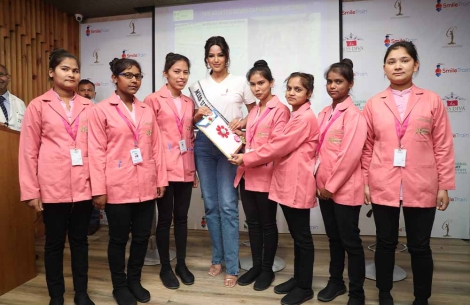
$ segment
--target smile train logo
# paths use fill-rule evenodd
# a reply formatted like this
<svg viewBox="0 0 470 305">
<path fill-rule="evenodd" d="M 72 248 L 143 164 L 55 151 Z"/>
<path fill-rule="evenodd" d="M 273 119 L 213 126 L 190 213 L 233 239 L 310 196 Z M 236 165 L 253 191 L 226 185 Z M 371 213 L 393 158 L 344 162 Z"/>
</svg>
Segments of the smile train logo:
<svg viewBox="0 0 470 305">
<path fill-rule="evenodd" d="M 387 48 L 388 47 L 391 45 L 390 36 L 391 35 L 393 34 L 387 34 L 385 35 L 384 44 Z"/>
<path fill-rule="evenodd" d="M 441 63 L 439 63 L 436 65 L 435 74 L 438 78 L 439 77 L 443 74 L 442 73 L 441 65 L 444 65 Z"/>
<path fill-rule="evenodd" d="M 123 58 L 123 59 L 127 57 L 126 55 L 126 51 L 128 50 L 123 50 L 122 53 L 121 58 Z"/>
</svg>

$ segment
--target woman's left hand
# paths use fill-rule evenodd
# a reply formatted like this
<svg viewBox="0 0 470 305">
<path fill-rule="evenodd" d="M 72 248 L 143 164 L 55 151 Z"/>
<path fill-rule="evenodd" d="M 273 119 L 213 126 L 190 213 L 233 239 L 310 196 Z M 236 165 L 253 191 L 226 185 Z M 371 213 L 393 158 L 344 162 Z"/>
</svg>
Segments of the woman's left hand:
<svg viewBox="0 0 470 305">
<path fill-rule="evenodd" d="M 165 190 L 167 188 L 163 187 L 157 187 L 157 198 L 162 198 L 164 196 Z"/>
<path fill-rule="evenodd" d="M 240 118 L 234 118 L 229 124 L 228 126 L 231 131 L 233 132 L 234 130 L 241 129 L 242 127 L 242 125 L 240 124 L 242 121 L 242 119 Z"/>
<path fill-rule="evenodd" d="M 199 184 L 199 180 L 197 175 L 195 172 L 193 184 L 193 188 L 198 188 Z"/>
<path fill-rule="evenodd" d="M 228 159 L 229 162 L 235 165 L 239 166 L 243 164 L 243 154 L 232 154 L 232 158 Z"/>
<path fill-rule="evenodd" d="M 449 199 L 447 190 L 440 190 L 438 191 L 437 200 L 437 209 L 441 211 L 445 211 L 447 208 L 449 204 Z"/>
<path fill-rule="evenodd" d="M 323 188 L 318 191 L 318 195 L 317 195 L 320 199 L 324 200 L 328 200 L 331 199 L 331 198 L 333 194 L 324 188 Z"/>
</svg>

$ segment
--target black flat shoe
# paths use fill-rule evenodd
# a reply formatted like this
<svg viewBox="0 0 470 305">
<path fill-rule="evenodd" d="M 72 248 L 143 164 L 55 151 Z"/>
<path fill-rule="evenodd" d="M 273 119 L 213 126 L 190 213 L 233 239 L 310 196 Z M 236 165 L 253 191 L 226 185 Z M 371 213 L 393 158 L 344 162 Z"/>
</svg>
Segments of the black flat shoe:
<svg viewBox="0 0 470 305">
<path fill-rule="evenodd" d="M 186 285 L 190 285 L 194 284 L 195 279 L 194 276 L 189 270 L 186 265 L 181 265 L 181 266 L 177 264 L 175 268 L 176 275 L 180 277 L 182 283 Z"/>
<path fill-rule="evenodd" d="M 170 269 L 169 271 L 160 272 L 160 277 L 164 286 L 169 289 L 178 289 L 180 285 L 178 280 L 173 271 L 173 270 Z"/>
<path fill-rule="evenodd" d="M 298 287 L 296 287 L 290 292 L 281 299 L 281 304 L 284 305 L 299 305 L 313 298 L 314 294 L 312 289 L 302 289 Z"/>
<path fill-rule="evenodd" d="M 64 300 L 63 296 L 59 297 L 55 297 L 51 298 L 50 303 L 49 301 L 49 305 L 64 305 Z"/>
<path fill-rule="evenodd" d="M 130 291 L 137 301 L 141 303 L 146 303 L 150 301 L 151 295 L 150 297 L 150 292 L 146 289 L 142 287 L 141 283 L 137 283 L 128 286 Z"/>
<path fill-rule="evenodd" d="M 333 300 L 338 296 L 346 293 L 346 288 L 344 284 L 343 285 L 339 285 L 329 281 L 326 287 L 319 292 L 317 296 L 317 300 L 324 302 L 329 302 Z"/>
<path fill-rule="evenodd" d="M 90 299 L 88 294 L 86 293 L 76 293 L 74 297 L 74 301 L 75 305 L 95 305 L 95 303 Z"/>
<path fill-rule="evenodd" d="M 250 268 L 247 272 L 240 276 L 239 277 L 237 281 L 240 286 L 245 286 L 249 285 L 255 281 L 260 274 L 261 273 L 261 269 Z"/>
<path fill-rule="evenodd" d="M 258 291 L 262 291 L 265 290 L 270 287 L 272 283 L 275 279 L 275 275 L 273 271 L 271 270 L 269 271 L 262 271 L 260 275 L 257 278 L 254 285 L 254 290 Z"/>
<path fill-rule="evenodd" d="M 293 278 L 291 278 L 291 279 L 274 287 L 274 292 L 277 294 L 286 294 L 293 290 L 296 286 L 297 288 L 297 281 Z"/>
<path fill-rule="evenodd" d="M 115 290 L 114 289 L 112 293 L 114 298 L 118 305 L 137 305 L 137 301 L 133 295 L 127 287 L 124 288 Z"/>
</svg>

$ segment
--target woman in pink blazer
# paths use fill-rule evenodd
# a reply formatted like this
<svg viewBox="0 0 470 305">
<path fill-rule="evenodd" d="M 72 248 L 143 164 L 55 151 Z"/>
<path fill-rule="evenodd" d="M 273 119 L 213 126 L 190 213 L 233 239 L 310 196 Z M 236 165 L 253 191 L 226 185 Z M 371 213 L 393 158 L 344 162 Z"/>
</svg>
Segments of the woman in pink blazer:
<svg viewBox="0 0 470 305">
<path fill-rule="evenodd" d="M 317 167 L 316 176 L 318 197 L 327 235 L 329 239 L 330 255 L 330 278 L 327 286 L 317 294 L 318 300 L 328 302 L 345 293 L 346 289 L 343 279 L 345 252 L 348 253 L 349 299 L 348 305 L 363 305 L 365 301 L 363 285 L 365 278 L 365 268 L 364 253 L 358 225 L 361 206 L 364 202 L 363 177 L 360 161 L 364 144 L 367 134 L 367 126 L 361 111 L 354 105 L 349 93 L 354 84 L 353 62 L 344 58 L 341 62 L 332 64 L 325 74 L 327 91 L 332 99 L 332 105 L 324 108 L 319 114 L 318 119 L 320 123 L 320 139 L 317 148 Z"/>
<path fill-rule="evenodd" d="M 158 215 L 158 221 L 156 231 L 156 238 L 161 264 L 160 277 L 164 286 L 170 289 L 179 289 L 179 282 L 172 270 L 169 257 L 170 227 L 174 220 L 174 231 L 177 255 L 176 273 L 185 285 L 193 285 L 194 277 L 185 264 L 187 236 L 187 217 L 191 199 L 192 189 L 199 184 L 195 173 L 194 150 L 194 133 L 192 121 L 194 114 L 194 104 L 192 99 L 182 94 L 181 90 L 183 90 L 188 80 L 190 71 L 190 62 L 187 57 L 179 54 L 169 53 L 166 57 L 163 75 L 167 78 L 167 83 L 158 91 L 146 97 L 145 101 L 155 113 L 157 124 L 161 128 L 163 147 L 165 157 L 169 184 L 162 198 L 157 199 Z"/>
<path fill-rule="evenodd" d="M 47 285 L 50 297 L 50 305 L 63 305 L 65 288 L 63 272 L 63 254 L 66 236 L 68 234 L 72 260 L 72 273 L 75 293 L 74 302 L 79 305 L 90 305 L 94 304 L 87 295 L 88 269 L 88 253 L 87 230 L 93 207 L 91 200 L 88 161 L 88 118 L 91 102 L 87 99 L 80 96 L 75 92 L 80 76 L 79 63 L 75 56 L 62 49 L 58 49 L 51 52 L 49 64 L 49 76 L 53 83 L 53 88 L 31 101 L 26 111 L 20 136 L 19 157 L 19 164 L 21 199 L 37 212 L 42 212 L 45 226 L 46 236 L 44 259 Z"/>
<path fill-rule="evenodd" d="M 238 167 L 234 184 L 236 188 L 240 183 L 240 192 L 249 232 L 250 244 L 252 254 L 253 266 L 249 271 L 239 277 L 238 284 L 244 286 L 255 282 L 254 289 L 260 291 L 269 288 L 275 277 L 272 270 L 278 242 L 278 233 L 276 219 L 277 203 L 268 198 L 273 168 L 273 161 L 263 165 L 250 168 L 242 165 Z M 258 60 L 246 75 L 252 92 L 260 102 L 250 112 L 247 119 L 246 130 L 247 140 L 245 151 L 249 152 L 272 140 L 273 136 L 282 132 L 290 116 L 289 110 L 277 97 L 271 94 L 271 89 L 274 83 L 271 71 L 265 60 Z"/>
<path fill-rule="evenodd" d="M 413 43 L 404 41 L 391 45 L 384 56 L 384 71 L 390 81 L 390 87 L 367 101 L 364 112 L 368 127 L 368 134 L 362 157 L 362 164 L 365 182 L 365 202 L 372 205 L 377 235 L 377 246 L 375 256 L 377 279 L 376 285 L 379 290 L 379 305 L 393 305 L 393 299 L 391 295 L 396 246 L 398 242 L 398 232 L 400 205 L 403 209 L 406 228 L 408 249 L 411 256 L 415 300 L 412 305 L 426 305 L 431 294 L 433 271 L 433 263 L 430 240 L 436 209 L 444 211 L 450 202 L 447 191 L 455 188 L 455 179 L 453 138 L 447 113 L 442 101 L 436 93 L 414 86 L 412 80 L 413 75 L 419 68 L 418 53 Z"/>
<path fill-rule="evenodd" d="M 109 225 L 108 259 L 113 287 L 113 295 L 118 305 L 129 305 L 150 301 L 150 294 L 141 284 L 141 275 L 153 218 L 155 213 L 155 198 L 163 196 L 167 182 L 167 173 L 162 150 L 162 138 L 152 110 L 148 105 L 139 101 L 135 96 L 140 87 L 143 76 L 138 62 L 131 59 L 114 59 L 111 63 L 112 78 L 117 90 L 108 98 L 93 106 L 90 118 L 90 172 L 93 200 L 96 208 L 105 209 Z M 131 231 L 132 237 L 126 275 L 125 270 L 126 245 Z"/>
<path fill-rule="evenodd" d="M 287 222 L 291 235 L 294 240 L 294 277 L 286 282 L 276 286 L 273 290 L 278 294 L 288 294 L 282 298 L 281 303 L 285 305 L 301 304 L 313 298 L 312 282 L 314 257 L 314 247 L 310 229 L 310 209 L 316 206 L 316 185 L 313 173 L 315 162 L 315 152 L 318 142 L 318 136 L 319 130 L 317 120 L 310 107 L 310 98 L 313 92 L 314 84 L 314 77 L 310 74 L 294 72 L 287 79 L 286 98 L 293 110 L 290 119 L 281 132 L 273 136 L 271 140 L 253 150 L 243 154 L 235 154 L 230 161 L 234 164 L 240 165 L 244 164 L 246 168 L 253 168 L 259 166 L 265 166 L 274 160 L 273 173 L 269 189 L 269 199 L 280 204 Z"/>
</svg>

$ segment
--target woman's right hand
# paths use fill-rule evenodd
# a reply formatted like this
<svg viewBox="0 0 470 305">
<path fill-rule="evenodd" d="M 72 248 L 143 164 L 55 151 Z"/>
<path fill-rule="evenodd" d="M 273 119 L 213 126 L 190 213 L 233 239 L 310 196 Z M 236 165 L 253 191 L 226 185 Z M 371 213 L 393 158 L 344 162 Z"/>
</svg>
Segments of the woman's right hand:
<svg viewBox="0 0 470 305">
<path fill-rule="evenodd" d="M 371 203 L 370 190 L 368 185 L 365 185 L 364 188 L 365 199 L 364 201 L 366 205 L 370 205 Z"/>
<path fill-rule="evenodd" d="M 105 206 L 107 202 L 107 196 L 106 194 L 102 194 L 104 195 L 93 196 L 93 203 L 96 209 L 104 210 Z"/>
<path fill-rule="evenodd" d="M 40 198 L 35 198 L 37 199 L 33 199 L 25 202 L 27 203 L 27 204 L 30 208 L 35 209 L 36 212 L 40 212 L 43 211 L 43 206 L 42 202 Z"/>
<path fill-rule="evenodd" d="M 212 111 L 207 107 L 205 106 L 203 106 L 198 109 L 194 116 L 194 123 L 196 123 L 200 121 L 203 117 L 203 116 L 207 116 L 212 115 Z"/>
</svg>

